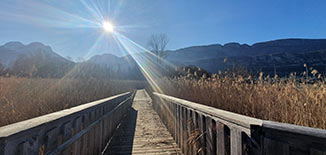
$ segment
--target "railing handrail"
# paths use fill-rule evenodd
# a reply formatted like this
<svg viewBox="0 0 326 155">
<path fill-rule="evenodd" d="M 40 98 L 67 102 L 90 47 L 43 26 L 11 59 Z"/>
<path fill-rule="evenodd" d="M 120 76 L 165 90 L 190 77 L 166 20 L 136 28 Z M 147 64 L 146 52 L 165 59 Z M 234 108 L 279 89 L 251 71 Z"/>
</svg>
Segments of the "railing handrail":
<svg viewBox="0 0 326 155">
<path fill-rule="evenodd" d="M 300 154 L 322 154 L 326 153 L 326 130 L 289 124 L 270 121 L 258 119 L 222 110 L 207 106 L 154 92 L 153 95 L 153 107 L 157 112 L 163 122 L 167 127 L 184 154 L 192 154 L 196 153 L 203 154 L 223 154 L 230 153 L 231 155 L 246 154 L 262 155 L 275 154 L 296 154 L 300 151 Z"/>
<path fill-rule="evenodd" d="M 67 109 L 55 112 L 37 117 L 23 121 L 7 125 L 7 126 L 0 127 L 0 138 L 7 137 L 23 131 L 29 129 L 36 127 L 55 120 L 62 118 L 87 109 L 114 99 L 123 96 L 130 94 L 130 92 L 126 92 L 121 94 L 106 98 L 95 101 L 81 105 Z"/>
<path fill-rule="evenodd" d="M 190 108 L 205 114 L 208 115 L 222 119 L 226 121 L 231 122 L 238 125 L 246 128 L 249 129 L 251 125 L 257 125 L 261 126 L 262 124 L 262 120 L 246 116 L 231 112 L 223 110 L 208 106 L 193 102 L 174 97 L 154 92 L 153 94 L 177 104 Z"/>
<path fill-rule="evenodd" d="M 258 119 L 251 117 L 231 112 L 212 107 L 200 104 L 182 99 L 154 92 L 153 94 L 170 101 L 176 104 L 182 105 L 189 108 L 193 109 L 202 113 L 204 113 L 233 123 L 249 129 L 252 125 L 256 125 L 270 128 L 280 130 L 286 132 L 290 132 L 299 134 L 306 135 L 323 138 L 326 138 L 326 130 L 317 128 L 313 128 L 309 127 L 295 125 L 291 124 L 272 121 Z"/>
<path fill-rule="evenodd" d="M 326 130 L 317 128 L 308 127 L 295 125 L 286 123 L 282 123 L 278 122 L 270 121 L 263 120 L 263 122 L 262 127 L 267 128 L 273 129 L 285 132 L 294 133 L 303 135 L 307 135 L 320 138 L 326 138 Z"/>
<path fill-rule="evenodd" d="M 63 145 L 58 146 L 58 148 L 49 154 L 47 155 L 54 155 L 61 152 L 62 151 L 66 148 L 73 143 L 82 136 L 88 132 L 95 126 L 101 122 L 103 120 L 104 120 L 111 115 L 126 102 L 127 102 L 128 99 L 127 99 L 123 101 L 112 110 L 109 112 L 105 114 L 97 120 L 90 125 L 85 129 L 84 129 L 79 133 L 76 135 L 75 135 L 69 140 L 62 144 Z M 128 94 L 127 92 L 126 94 Z"/>
<path fill-rule="evenodd" d="M 112 136 L 116 128 L 132 104 L 134 93 L 127 92 L 122 94 L 117 95 L 88 103 L 68 109 L 41 116 L 20 122 L 5 126 L 0 128 L 0 155 L 23 154 L 99 154 L 105 148 L 106 144 Z"/>
</svg>

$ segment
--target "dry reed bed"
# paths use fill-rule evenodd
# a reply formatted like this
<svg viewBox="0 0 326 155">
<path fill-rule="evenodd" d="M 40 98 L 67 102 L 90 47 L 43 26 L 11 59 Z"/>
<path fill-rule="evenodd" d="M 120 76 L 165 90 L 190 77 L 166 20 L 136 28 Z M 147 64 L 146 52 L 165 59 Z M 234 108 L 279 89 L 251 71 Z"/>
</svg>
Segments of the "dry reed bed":
<svg viewBox="0 0 326 155">
<path fill-rule="evenodd" d="M 50 113 L 68 108 L 96 100 L 133 90 L 138 87 L 142 87 L 143 82 L 131 81 L 119 81 L 101 80 L 91 79 L 87 80 L 69 79 L 32 79 L 11 77 L 7 78 L 0 77 L 0 126 L 2 126 Z"/>
<path fill-rule="evenodd" d="M 265 120 L 270 120 L 310 127 L 326 129 L 326 84 L 322 80 L 313 84 L 307 84 L 304 82 L 298 82 L 294 76 L 284 79 L 264 77 L 254 80 L 249 76 L 245 77 L 241 76 L 227 76 L 219 74 L 220 75 L 214 75 L 210 78 L 203 77 L 201 78 L 186 77 L 160 79 L 159 85 L 163 92 L 169 95 L 200 103 L 233 112 Z"/>
</svg>

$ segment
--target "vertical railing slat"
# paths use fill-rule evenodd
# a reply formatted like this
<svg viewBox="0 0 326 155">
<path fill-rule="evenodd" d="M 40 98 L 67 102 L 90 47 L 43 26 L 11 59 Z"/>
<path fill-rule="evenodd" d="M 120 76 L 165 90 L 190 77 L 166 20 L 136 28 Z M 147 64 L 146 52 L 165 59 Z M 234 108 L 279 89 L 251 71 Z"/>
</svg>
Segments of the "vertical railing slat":
<svg viewBox="0 0 326 155">
<path fill-rule="evenodd" d="M 187 140 L 188 146 L 188 150 L 186 154 L 192 155 L 193 153 L 193 146 L 190 140 L 192 131 L 194 130 L 192 124 L 192 111 L 189 109 L 187 109 L 187 119 L 188 117 L 187 121 L 187 125 L 188 131 L 187 130 L 188 135 Z"/>
<path fill-rule="evenodd" d="M 230 135 L 231 145 L 231 155 L 242 155 L 243 151 L 242 144 L 242 136 L 241 132 L 242 133 L 240 129 L 235 127 L 233 127 L 232 129 L 231 127 L 230 133 L 231 131 Z"/>
<path fill-rule="evenodd" d="M 206 134 L 207 132 L 206 137 L 206 151 L 208 155 L 215 155 L 216 153 L 216 126 L 215 122 L 212 118 L 208 117 L 206 117 Z"/>
<path fill-rule="evenodd" d="M 224 124 L 220 123 L 221 122 L 216 121 L 216 141 L 217 155 L 224 155 L 226 151 L 225 148 L 225 141 Z"/>
<path fill-rule="evenodd" d="M 193 134 L 192 132 L 193 138 L 192 136 L 193 147 L 194 145 L 193 150 L 193 154 L 197 154 L 198 153 L 198 149 L 199 149 L 197 145 L 196 146 L 197 142 L 194 138 L 197 138 L 193 136 L 197 136 L 198 135 L 195 135 L 199 133 L 198 129 L 199 131 L 198 126 L 198 121 L 197 123 L 198 118 L 197 114 L 194 110 L 192 113 L 192 117 L 193 121 L 192 124 L 193 122 L 193 132 L 192 130 Z"/>
<path fill-rule="evenodd" d="M 206 121 L 205 117 L 206 118 L 203 114 L 199 114 L 199 127 L 200 141 L 200 145 L 201 149 L 200 154 L 204 155 L 205 153 L 206 155 Z"/>
<path fill-rule="evenodd" d="M 180 138 L 179 136 L 180 149 L 183 151 L 184 148 L 182 147 L 184 146 L 183 141 L 184 141 L 183 138 L 184 138 L 183 135 L 183 115 L 182 114 L 183 108 L 181 105 L 178 112 L 180 117 L 179 122 L 179 132 Z"/>
<path fill-rule="evenodd" d="M 73 135 L 74 135 L 79 132 L 81 131 L 82 127 L 82 117 L 78 117 L 74 120 L 73 125 Z M 80 149 L 81 145 L 80 147 L 81 143 L 81 139 L 79 139 L 73 144 L 73 148 L 72 152 L 74 152 L 71 154 L 75 155 L 79 155 L 81 154 L 80 151 L 81 147 Z"/>
</svg>

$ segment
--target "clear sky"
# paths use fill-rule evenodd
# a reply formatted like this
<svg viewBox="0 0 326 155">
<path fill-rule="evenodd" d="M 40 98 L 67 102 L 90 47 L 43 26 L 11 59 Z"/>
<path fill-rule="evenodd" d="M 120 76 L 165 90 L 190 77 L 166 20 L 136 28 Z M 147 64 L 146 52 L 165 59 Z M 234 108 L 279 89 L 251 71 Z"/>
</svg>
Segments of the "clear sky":
<svg viewBox="0 0 326 155">
<path fill-rule="evenodd" d="M 326 38 L 326 0 L 320 0 L 0 0 L 0 45 L 12 41 L 20 41 L 26 44 L 37 41 L 51 46 L 60 55 L 76 58 L 83 57 L 87 58 L 93 55 L 105 53 L 111 53 L 117 55 L 125 54 L 116 43 L 114 37 L 104 32 L 100 25 L 103 19 L 108 19 L 115 25 L 116 31 L 142 46 L 146 47 L 150 34 L 163 33 L 168 35 L 170 41 L 167 49 L 176 49 L 190 46 L 234 42 L 251 44 L 257 42 L 285 38 Z"/>
</svg>

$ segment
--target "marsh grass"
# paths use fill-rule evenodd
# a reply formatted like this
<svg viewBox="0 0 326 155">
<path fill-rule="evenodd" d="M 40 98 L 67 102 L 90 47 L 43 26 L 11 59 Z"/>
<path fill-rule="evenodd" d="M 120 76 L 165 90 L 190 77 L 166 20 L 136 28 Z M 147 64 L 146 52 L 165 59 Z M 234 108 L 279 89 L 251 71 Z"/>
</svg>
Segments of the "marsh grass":
<svg viewBox="0 0 326 155">
<path fill-rule="evenodd" d="M 2 126 L 39 116 L 61 110 L 73 107 L 85 103 L 108 97 L 129 91 L 133 91 L 134 89 L 143 87 L 144 82 L 136 81 L 103 80 L 91 79 L 84 80 L 78 79 L 33 79 L 13 77 L 0 77 L 0 126 Z"/>
<path fill-rule="evenodd" d="M 263 76 L 262 72 L 259 77 L 254 78 L 248 74 L 214 74 L 210 77 L 203 76 L 198 78 L 195 74 L 174 78 L 164 78 L 159 80 L 158 84 L 163 93 L 180 98 L 203 104 L 225 110 L 265 120 L 269 120 L 317 128 L 326 129 L 326 86 L 325 81 L 321 75 L 315 74 L 312 78 L 308 79 L 305 77 L 297 77 L 293 74 L 286 78 Z"/>
</svg>

